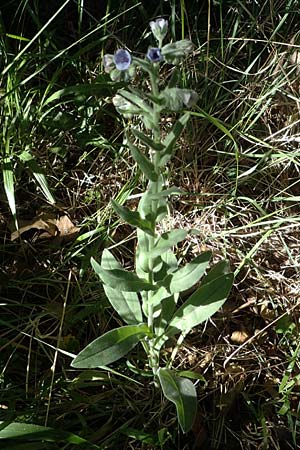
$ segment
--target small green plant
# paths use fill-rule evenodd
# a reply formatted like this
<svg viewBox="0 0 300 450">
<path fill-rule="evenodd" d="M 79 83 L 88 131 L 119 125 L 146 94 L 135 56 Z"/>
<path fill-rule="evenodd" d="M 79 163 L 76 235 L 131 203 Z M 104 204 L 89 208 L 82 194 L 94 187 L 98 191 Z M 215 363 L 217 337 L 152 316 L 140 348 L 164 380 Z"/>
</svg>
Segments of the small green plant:
<svg viewBox="0 0 300 450">
<path fill-rule="evenodd" d="M 175 146 L 190 117 L 190 113 L 183 110 L 194 105 L 199 100 L 195 91 L 178 87 L 181 80 L 177 64 L 193 49 L 190 40 L 182 40 L 162 46 L 169 24 L 163 18 L 149 23 L 158 47 L 150 47 L 145 59 L 136 58 L 124 49 L 117 50 L 115 55 L 104 55 L 104 68 L 114 81 L 129 81 L 137 70 L 149 77 L 148 90 L 141 90 L 134 87 L 121 88 L 112 100 L 116 108 L 125 118 L 140 117 L 145 133 L 135 125 L 131 125 L 131 136 L 126 136 L 128 146 L 135 161 L 148 181 L 147 189 L 142 196 L 136 212 L 112 200 L 112 205 L 116 213 L 129 224 L 137 228 L 137 245 L 135 257 L 135 273 L 124 270 L 109 250 L 104 249 L 100 265 L 93 257 L 91 264 L 103 284 L 107 297 L 126 325 L 110 331 L 99 337 L 82 350 L 72 362 L 73 368 L 95 368 L 111 364 L 131 351 L 140 342 L 147 356 L 147 367 L 152 374 L 156 385 L 161 387 L 165 397 L 176 405 L 178 419 L 183 433 L 191 429 L 197 409 L 196 389 L 191 379 L 196 376 L 191 372 L 177 373 L 172 367 L 175 354 L 184 338 L 190 330 L 209 318 L 223 305 L 231 289 L 233 277 L 226 260 L 221 261 L 206 273 L 211 257 L 211 251 L 202 253 L 180 268 L 173 248 L 187 237 L 189 231 L 182 229 L 175 229 L 160 233 L 157 225 L 168 215 L 168 197 L 183 193 L 178 187 L 169 187 L 164 176 L 164 169 L 174 153 Z M 162 114 L 181 113 L 170 132 L 163 139 L 161 124 Z M 165 87 L 160 77 L 160 63 L 173 64 L 173 75 Z M 164 344 L 179 335 L 171 357 L 162 357 Z M 193 287 L 204 276 L 201 285 L 178 307 L 178 301 L 181 293 Z M 133 143 L 133 139 L 140 142 L 139 146 Z"/>
</svg>

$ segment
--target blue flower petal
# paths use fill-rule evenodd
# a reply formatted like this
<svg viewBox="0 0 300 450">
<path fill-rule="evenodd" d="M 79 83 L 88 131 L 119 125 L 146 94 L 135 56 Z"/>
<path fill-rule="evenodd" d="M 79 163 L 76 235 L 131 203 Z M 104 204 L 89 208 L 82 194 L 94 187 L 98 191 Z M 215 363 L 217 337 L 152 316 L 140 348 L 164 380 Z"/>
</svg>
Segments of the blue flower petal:
<svg viewBox="0 0 300 450">
<path fill-rule="evenodd" d="M 147 57 L 150 61 L 156 63 L 154 62 L 159 62 L 163 60 L 163 55 L 162 57 L 161 50 L 158 48 L 149 48 L 147 53 Z"/>
<path fill-rule="evenodd" d="M 132 60 L 130 53 L 126 50 L 124 49 L 120 49 L 116 51 L 114 55 L 114 61 L 117 69 L 121 71 L 127 70 L 130 67 Z"/>
</svg>

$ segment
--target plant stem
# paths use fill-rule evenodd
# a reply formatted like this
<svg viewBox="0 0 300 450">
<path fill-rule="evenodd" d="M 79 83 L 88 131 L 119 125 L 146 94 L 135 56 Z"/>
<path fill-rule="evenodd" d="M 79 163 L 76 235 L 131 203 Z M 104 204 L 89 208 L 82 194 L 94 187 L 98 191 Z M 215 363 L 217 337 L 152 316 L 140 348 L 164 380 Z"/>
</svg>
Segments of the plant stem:
<svg viewBox="0 0 300 450">
<path fill-rule="evenodd" d="M 149 181 L 148 190 L 154 194 L 158 194 L 161 189 L 161 184 L 159 179 L 160 171 L 159 165 L 160 155 L 158 151 L 151 152 L 150 154 L 151 162 L 153 163 L 158 180 L 156 181 Z M 157 223 L 158 198 L 152 200 L 151 210 L 152 208 L 152 222 L 153 232 L 154 236 L 149 237 L 149 246 L 148 251 L 151 252 L 156 242 L 155 231 Z M 154 114 L 153 118 L 154 126 L 153 138 L 156 143 L 159 143 L 161 139 L 160 132 L 160 109 L 158 105 L 154 103 L 153 106 Z M 149 340 L 149 364 L 155 376 L 158 368 L 159 356 L 154 348 L 154 339 Z M 154 67 L 154 71 L 150 73 L 150 77 L 152 94 L 157 98 L 159 94 L 158 79 L 159 78 L 158 67 Z M 154 323 L 153 310 L 153 306 L 149 300 L 148 307 L 148 325 L 152 332 L 153 330 Z M 153 283 L 154 279 L 154 275 L 153 271 L 154 265 L 154 259 L 150 257 L 149 264 L 149 271 L 148 276 L 149 282 Z M 148 291 L 148 299 L 150 300 L 152 294 Z"/>
</svg>

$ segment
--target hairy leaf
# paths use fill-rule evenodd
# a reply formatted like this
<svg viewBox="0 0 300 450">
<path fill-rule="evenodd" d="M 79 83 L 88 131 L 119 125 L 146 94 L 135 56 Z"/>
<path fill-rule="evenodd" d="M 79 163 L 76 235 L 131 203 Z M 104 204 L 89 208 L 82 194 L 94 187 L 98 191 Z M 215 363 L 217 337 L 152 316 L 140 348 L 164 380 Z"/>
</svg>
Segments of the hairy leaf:
<svg viewBox="0 0 300 450">
<path fill-rule="evenodd" d="M 182 430 L 185 433 L 189 431 L 192 427 L 194 422 L 197 410 L 197 397 L 196 390 L 193 383 L 190 380 L 176 376 L 170 369 L 163 368 L 159 368 L 157 373 L 164 394 L 167 399 L 174 403 L 176 407 L 178 420 Z"/>
<path fill-rule="evenodd" d="M 206 283 L 208 283 L 217 278 L 223 275 L 230 273 L 230 266 L 228 261 L 226 260 L 221 260 L 211 268 L 207 275 L 206 275 L 202 281 L 202 285 Z"/>
<path fill-rule="evenodd" d="M 180 229 L 175 229 L 161 235 L 157 242 L 153 248 L 150 253 L 150 256 L 153 257 L 158 256 L 165 252 L 169 250 L 183 240 L 184 240 L 188 233 L 186 230 Z"/>
<path fill-rule="evenodd" d="M 150 148 L 155 151 L 162 151 L 164 148 L 163 144 L 153 141 L 151 138 L 138 130 L 133 128 L 132 131 L 132 132 L 143 144 L 149 148 Z"/>
<path fill-rule="evenodd" d="M 152 225 L 150 221 L 146 219 L 142 219 L 139 212 L 137 211 L 132 211 L 128 208 L 121 205 L 114 200 L 110 200 L 113 208 L 118 215 L 129 224 L 135 227 L 139 228 L 149 234 L 152 235 L 154 234 Z"/>
<path fill-rule="evenodd" d="M 188 122 L 190 117 L 190 113 L 188 112 L 187 112 L 180 117 L 174 125 L 172 129 L 163 142 L 164 147 L 165 145 L 165 150 L 161 153 L 160 166 L 162 167 L 169 161 L 173 154 L 173 150 L 176 143 L 180 135 Z"/>
<path fill-rule="evenodd" d="M 120 316 L 126 323 L 131 324 L 136 324 L 142 322 L 142 313 L 141 309 L 140 302 L 136 293 L 132 292 L 121 291 L 118 286 L 114 288 L 104 285 L 104 289 L 105 293 L 111 304 Z M 110 270 L 115 269 L 119 269 L 122 267 L 119 263 L 114 257 L 112 253 L 105 249 L 102 255 L 101 266 L 105 269 Z"/>
<path fill-rule="evenodd" d="M 215 279 L 210 282 L 203 285 L 192 294 L 188 299 L 176 312 L 171 321 L 167 330 L 166 331 L 169 337 L 179 332 L 188 332 L 189 330 L 203 322 L 209 318 L 221 307 L 228 297 L 233 281 L 233 274 L 230 273 Z"/>
<path fill-rule="evenodd" d="M 158 175 L 155 171 L 154 165 L 152 163 L 145 155 L 141 153 L 137 147 L 135 146 L 128 140 L 127 143 L 133 157 L 136 162 L 145 176 L 150 180 L 153 181 L 157 181 Z"/>
<path fill-rule="evenodd" d="M 182 292 L 192 287 L 196 283 L 198 282 L 203 275 L 209 263 L 211 256 L 211 252 L 204 252 L 189 263 L 188 263 L 183 267 L 174 272 L 170 276 L 170 280 L 169 289 L 171 293 Z"/>
<path fill-rule="evenodd" d="M 138 342 L 144 337 L 151 334 L 146 324 L 141 324 L 139 325 L 129 325 L 114 329 L 99 337 L 85 347 L 75 358 L 70 365 L 75 368 L 96 368 L 100 366 L 105 366 L 114 362 L 124 356 L 137 345 Z"/>
<path fill-rule="evenodd" d="M 135 273 L 126 271 L 122 269 L 117 269 L 107 270 L 102 268 L 100 264 L 95 261 L 92 256 L 91 263 L 93 268 L 103 283 L 113 288 L 117 286 L 121 291 L 134 292 L 153 290 L 157 290 L 157 287 L 149 283 L 145 280 L 138 277 Z"/>
</svg>

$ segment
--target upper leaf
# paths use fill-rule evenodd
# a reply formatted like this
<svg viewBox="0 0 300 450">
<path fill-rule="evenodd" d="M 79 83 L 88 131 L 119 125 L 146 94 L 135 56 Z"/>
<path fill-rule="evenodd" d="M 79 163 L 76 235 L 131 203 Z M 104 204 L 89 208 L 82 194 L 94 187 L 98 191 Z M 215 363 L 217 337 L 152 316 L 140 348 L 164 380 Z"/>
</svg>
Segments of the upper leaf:
<svg viewBox="0 0 300 450">
<path fill-rule="evenodd" d="M 174 125 L 170 132 L 167 136 L 163 142 L 165 149 L 161 154 L 160 162 L 160 166 L 162 167 L 169 161 L 172 156 L 174 147 L 180 135 L 188 122 L 190 117 L 190 113 L 188 112 L 187 112 L 180 117 Z"/>
<path fill-rule="evenodd" d="M 209 318 L 221 307 L 228 297 L 233 281 L 233 273 L 223 275 L 203 285 L 193 293 L 183 305 L 177 310 L 172 319 L 166 332 L 169 337 L 179 332 L 188 332 L 189 330 L 203 322 Z"/>
<path fill-rule="evenodd" d="M 172 248 L 172 247 L 176 245 L 183 240 L 184 240 L 188 233 L 186 230 L 180 229 L 175 229 L 161 235 L 157 242 L 149 254 L 153 257 L 158 256 Z"/>
<path fill-rule="evenodd" d="M 208 251 L 201 254 L 192 260 L 192 261 L 171 274 L 170 279 L 169 289 L 171 293 L 182 292 L 192 287 L 196 283 L 198 282 L 203 275 L 209 263 L 211 256 L 211 252 Z"/>
<path fill-rule="evenodd" d="M 156 290 L 158 287 L 151 284 L 144 279 L 139 278 L 135 273 L 131 272 L 121 269 L 117 269 L 107 270 L 102 268 L 101 265 L 96 262 L 92 256 L 91 263 L 93 268 L 103 283 L 113 288 L 118 287 L 121 291 L 134 292 L 153 290 Z"/>
<path fill-rule="evenodd" d="M 151 334 L 146 324 L 141 324 L 139 325 L 129 325 L 114 329 L 99 337 L 85 347 L 74 359 L 71 364 L 73 368 L 96 368 L 100 366 L 105 366 L 119 359 L 124 356 L 144 337 Z"/>
<path fill-rule="evenodd" d="M 197 410 L 197 397 L 196 390 L 193 383 L 188 379 L 176 376 L 170 369 L 163 368 L 159 368 L 157 374 L 165 397 L 176 405 L 177 415 L 179 423 L 183 432 L 186 433 L 192 428 L 195 418 Z"/>
<path fill-rule="evenodd" d="M 116 213 L 124 220 L 129 224 L 135 227 L 139 228 L 149 234 L 152 235 L 154 234 L 153 227 L 150 221 L 146 219 L 141 218 L 140 213 L 137 211 L 133 211 L 126 207 L 121 205 L 117 202 L 115 200 L 111 200 L 111 204 Z"/>
</svg>

